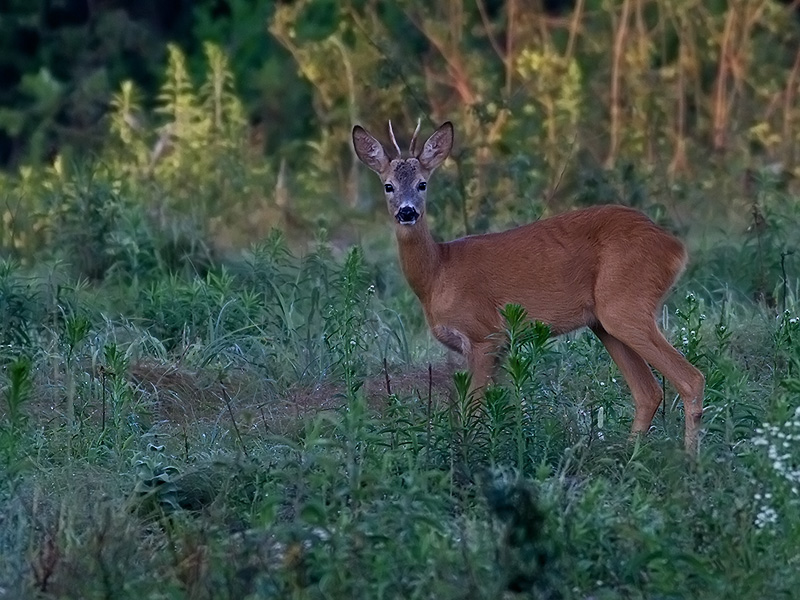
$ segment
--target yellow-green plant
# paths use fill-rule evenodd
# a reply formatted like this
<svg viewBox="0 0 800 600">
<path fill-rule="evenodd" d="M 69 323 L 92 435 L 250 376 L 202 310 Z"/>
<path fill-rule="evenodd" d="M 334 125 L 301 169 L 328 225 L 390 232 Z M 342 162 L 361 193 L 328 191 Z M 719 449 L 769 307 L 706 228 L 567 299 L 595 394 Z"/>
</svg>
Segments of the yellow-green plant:
<svg viewBox="0 0 800 600">
<path fill-rule="evenodd" d="M 124 81 L 120 90 L 112 99 L 110 126 L 112 136 L 121 149 L 116 162 L 121 168 L 136 172 L 141 176 L 151 175 L 164 184 L 189 184 L 202 182 L 212 173 L 222 153 L 240 150 L 243 146 L 246 121 L 245 112 L 235 90 L 234 78 L 227 58 L 219 46 L 209 42 L 204 45 L 207 67 L 205 78 L 199 89 L 193 82 L 189 72 L 185 52 L 175 44 L 169 44 L 165 79 L 157 98 L 158 104 L 153 113 L 161 120 L 156 126 L 147 127 L 136 88 L 131 81 Z"/>
<path fill-rule="evenodd" d="M 154 171 L 159 177 L 174 178 L 188 182 L 194 177 L 201 176 L 204 171 L 202 153 L 207 139 L 210 121 L 202 112 L 200 99 L 188 72 L 185 54 L 178 46 L 171 43 L 168 47 L 169 55 L 165 80 L 158 96 L 159 106 L 154 111 L 165 120 L 160 128 L 158 141 L 154 149 L 152 158 Z"/>
<path fill-rule="evenodd" d="M 119 148 L 113 161 L 114 169 L 122 172 L 135 174 L 141 172 L 147 167 L 149 160 L 148 139 L 148 133 L 142 120 L 143 111 L 141 105 L 140 93 L 131 80 L 127 80 L 122 83 L 119 91 L 112 97 L 109 116 L 111 137 L 119 141 Z"/>
<path fill-rule="evenodd" d="M 399 83 L 384 87 L 364 85 L 363 81 L 375 81 L 378 77 L 382 57 L 358 29 L 354 29 L 348 21 L 340 20 L 331 27 L 310 31 L 311 26 L 305 23 L 306 13 L 314 3 L 307 1 L 279 5 L 270 26 L 270 31 L 291 54 L 297 65 L 300 73 L 312 86 L 314 94 L 314 108 L 322 125 L 316 139 L 307 142 L 313 158 L 309 161 L 314 167 L 304 178 L 304 186 L 316 193 L 330 191 L 332 183 L 338 183 L 339 196 L 344 196 L 351 206 L 355 206 L 359 198 L 356 159 L 350 161 L 349 169 L 345 171 L 342 158 L 353 156 L 350 144 L 350 128 L 362 115 L 362 106 L 371 112 L 391 114 L 398 111 L 397 101 L 401 96 Z"/>
<path fill-rule="evenodd" d="M 656 114 L 658 108 L 656 92 L 651 84 L 651 66 L 654 49 L 654 42 L 640 26 L 636 31 L 636 35 L 623 54 L 622 60 L 623 66 L 622 76 L 629 100 L 629 104 L 622 128 L 623 132 L 621 152 L 628 158 L 638 161 L 643 158 L 648 162 L 653 162 L 656 152 L 653 142 L 662 138 L 656 128 L 659 120 Z"/>
<path fill-rule="evenodd" d="M 184 50 L 173 44 L 168 45 L 168 57 L 164 80 L 152 116 L 145 115 L 142 110 L 138 92 L 131 82 L 125 82 L 112 100 L 110 125 L 113 172 L 132 174 L 135 182 L 155 185 L 159 193 L 152 194 L 152 186 L 146 195 L 154 199 L 158 215 L 166 209 L 192 215 L 216 228 L 229 227 L 228 215 L 241 219 L 240 205 L 262 189 L 262 184 L 254 184 L 254 180 L 261 181 L 266 174 L 265 165 L 256 154 L 248 152 L 245 111 L 236 91 L 233 73 L 227 57 L 218 45 L 208 42 L 204 46 L 207 67 L 203 80 L 198 87 L 192 79 Z"/>
<path fill-rule="evenodd" d="M 235 146 L 237 141 L 241 140 L 246 122 L 246 118 L 243 106 L 236 92 L 234 79 L 228 59 L 220 47 L 210 42 L 205 42 L 204 49 L 208 64 L 208 69 L 205 81 L 201 86 L 199 93 L 202 111 L 205 119 L 211 119 L 209 135 L 215 138 L 217 142 L 227 146 Z"/>
<path fill-rule="evenodd" d="M 563 168 L 564 162 L 572 152 L 576 129 L 581 116 L 583 96 L 582 89 L 582 73 L 577 61 L 573 58 L 563 56 L 548 44 L 543 49 L 525 48 L 517 58 L 517 71 L 529 94 L 530 101 L 522 109 L 527 117 L 538 116 L 541 122 L 540 145 L 548 167 L 556 174 Z"/>
</svg>

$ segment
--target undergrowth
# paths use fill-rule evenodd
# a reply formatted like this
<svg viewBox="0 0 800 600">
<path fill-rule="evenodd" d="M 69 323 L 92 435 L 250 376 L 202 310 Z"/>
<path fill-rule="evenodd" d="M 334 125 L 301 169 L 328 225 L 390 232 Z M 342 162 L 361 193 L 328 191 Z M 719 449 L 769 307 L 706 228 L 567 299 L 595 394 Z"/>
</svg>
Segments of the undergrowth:
<svg viewBox="0 0 800 600">
<path fill-rule="evenodd" d="M 300 259 L 277 232 L 238 260 L 211 264 L 203 274 L 179 272 L 126 280 L 123 294 L 117 277 L 91 286 L 59 262 L 34 271 L 5 260 L 0 267 L 1 351 L 0 496 L 0 597 L 17 598 L 514 598 L 570 598 L 789 597 L 798 584 L 800 533 L 797 505 L 800 394 L 797 308 L 792 302 L 780 316 L 726 296 L 721 302 L 701 289 L 673 296 L 661 320 L 672 342 L 707 375 L 705 434 L 696 463 L 683 455 L 681 406 L 669 385 L 649 437 L 628 440 L 633 409 L 628 390 L 599 342 L 586 332 L 555 339 L 516 305 L 503 308 L 507 342 L 498 379 L 481 404 L 469 396 L 469 374 L 448 367 L 440 351 L 427 351 L 420 328 L 403 328 L 404 314 L 375 285 L 375 268 L 358 247 L 339 258 L 323 239 Z"/>
<path fill-rule="evenodd" d="M 692 260 L 659 318 L 668 338 L 706 377 L 704 434 L 696 461 L 684 455 L 682 405 L 669 384 L 647 437 L 628 438 L 634 412 L 628 388 L 598 339 L 585 330 L 554 339 L 519 306 L 503 306 L 505 344 L 498 376 L 480 403 L 470 395 L 470 376 L 431 339 L 417 300 L 401 277 L 383 208 L 373 204 L 352 167 L 349 133 L 354 117 L 369 107 L 400 112 L 401 94 L 362 70 L 378 69 L 395 82 L 396 70 L 361 53 L 381 49 L 348 29 L 293 31 L 304 3 L 278 3 L 271 29 L 308 77 L 317 74 L 315 105 L 326 114 L 317 139 L 263 157 L 261 127 L 250 127 L 222 49 L 206 43 L 202 84 L 181 48 L 170 45 L 159 97 L 147 100 L 127 81 L 112 99 L 107 140 L 91 160 L 60 153 L 49 165 L 25 166 L 0 180 L 0 598 L 427 599 L 792 598 L 800 586 L 800 287 L 797 276 L 800 212 L 791 162 L 759 169 L 777 149 L 767 120 L 726 110 L 726 93 L 748 87 L 724 85 L 729 72 L 680 58 L 680 89 L 716 90 L 695 125 L 662 93 L 652 120 L 668 144 L 647 132 L 647 110 L 613 111 L 608 159 L 598 166 L 598 135 L 572 135 L 606 123 L 601 101 L 584 93 L 580 61 L 514 44 L 522 60 L 507 60 L 507 100 L 468 88 L 482 79 L 458 75 L 473 103 L 437 103 L 462 125 L 454 166 L 443 169 L 431 197 L 431 223 L 442 239 L 512 226 L 577 205 L 611 202 L 637 207 L 687 241 Z M 622 96 L 651 98 L 644 62 L 624 60 L 627 18 L 615 19 L 613 66 L 592 73 L 638 71 L 622 85 Z M 773 71 L 762 69 L 752 86 L 790 130 L 795 108 L 773 84 Z M 720 159 L 729 112 L 755 125 L 739 148 Z M 667 38 L 683 31 L 690 49 L 698 29 L 682 27 L 680 14 L 657 25 Z M 439 32 L 440 5 L 419 16 L 423 38 Z M 454 34 L 492 41 L 469 20 L 449 19 Z M 447 89 L 434 63 L 422 70 L 436 85 L 405 85 L 438 94 Z M 705 23 L 712 33 L 737 20 L 746 3 Z M 324 65 L 356 57 L 357 82 Z M 360 14 L 323 1 L 316 17 Z M 778 48 L 787 44 L 744 44 L 737 57 Z M 702 158 L 710 123 L 717 152 Z M 765 24 L 786 24 L 785 15 L 772 10 Z M 791 156 L 794 142 L 787 138 L 779 154 Z M 696 79 L 718 71 L 720 83 Z M 536 24 L 534 39 L 551 36 Z M 660 157 L 675 151 L 668 170 Z"/>
</svg>

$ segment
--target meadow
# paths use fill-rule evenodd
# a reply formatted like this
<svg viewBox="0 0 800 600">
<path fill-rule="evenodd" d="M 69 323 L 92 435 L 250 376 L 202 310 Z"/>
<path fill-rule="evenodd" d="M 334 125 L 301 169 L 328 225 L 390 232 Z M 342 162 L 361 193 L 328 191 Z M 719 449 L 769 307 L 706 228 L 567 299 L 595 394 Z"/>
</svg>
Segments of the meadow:
<svg viewBox="0 0 800 600">
<path fill-rule="evenodd" d="M 750 255 L 750 263 L 736 265 L 741 275 L 772 242 L 767 235 L 756 248 L 744 233 L 719 256 L 719 245 L 693 248 L 692 266 L 666 304 L 661 322 L 670 340 L 707 375 L 706 408 L 700 456 L 693 462 L 682 452 L 682 409 L 670 387 L 648 437 L 629 441 L 632 407 L 629 392 L 599 341 L 587 331 L 551 339 L 545 326 L 528 322 L 517 306 L 506 307 L 508 350 L 499 380 L 480 408 L 469 402 L 465 368 L 438 346 L 426 330 L 419 306 L 400 275 L 386 218 L 379 214 L 362 244 L 342 248 L 321 237 L 297 252 L 277 230 L 251 248 L 221 257 L 143 226 L 134 252 L 130 219 L 113 218 L 104 234 L 104 257 L 112 256 L 104 280 L 90 280 L 61 259 L 27 265 L 5 258 L 0 269 L 2 372 L 0 597 L 15 598 L 513 598 L 728 598 L 791 597 L 800 573 L 798 498 L 800 447 L 800 330 L 796 284 L 778 285 L 772 307 L 734 292 L 721 281 L 717 262 Z M 83 186 L 77 197 L 106 210 L 114 187 L 74 172 L 62 181 Z M 75 250 L 85 246 L 97 215 L 75 218 Z"/>
<path fill-rule="evenodd" d="M 800 116 L 791 41 L 797 32 L 775 3 L 716 5 L 624 1 L 609 8 L 577 1 L 574 16 L 557 22 L 521 15 L 501 69 L 493 69 L 503 11 L 486 15 L 452 0 L 417 12 L 413 4 L 354 3 L 346 10 L 331 2 L 253 3 L 270 7 L 270 31 L 306 82 L 312 137 L 289 139 L 280 149 L 260 144 L 225 52 L 215 43 L 198 44 L 190 61 L 178 45 L 167 45 L 159 94 L 147 96 L 129 81 L 108 102 L 101 141 L 85 153 L 65 146 L 54 156 L 0 172 L 0 599 L 346 599 L 702 599 L 796 598 L 800 582 L 800 191 L 797 187 Z M 446 117 L 456 123 L 456 152 L 430 181 L 430 223 L 437 239 L 502 229 L 577 207 L 609 202 L 636 207 L 686 242 L 692 259 L 658 318 L 665 335 L 706 377 L 703 435 L 696 459 L 683 452 L 683 408 L 670 384 L 648 436 L 629 439 L 633 408 L 629 389 L 598 339 L 585 330 L 554 338 L 516 306 L 503 307 L 506 347 L 497 381 L 480 404 L 471 402 L 466 366 L 428 333 L 420 305 L 403 278 L 378 182 L 353 158 L 348 136 L 356 120 L 378 135 L 390 117 L 405 143 L 420 112 L 424 134 Z M 407 42 L 443 54 L 447 70 L 435 58 L 406 78 L 392 49 Z M 260 39 L 247 9 L 237 3 L 240 39 Z M 713 68 L 729 51 L 743 68 L 723 75 Z M 413 37 L 396 36 L 402 15 L 415 25 Z M 210 39 L 226 22 L 199 20 Z M 258 52 L 242 43 L 236 50 L 252 59 Z"/>
</svg>

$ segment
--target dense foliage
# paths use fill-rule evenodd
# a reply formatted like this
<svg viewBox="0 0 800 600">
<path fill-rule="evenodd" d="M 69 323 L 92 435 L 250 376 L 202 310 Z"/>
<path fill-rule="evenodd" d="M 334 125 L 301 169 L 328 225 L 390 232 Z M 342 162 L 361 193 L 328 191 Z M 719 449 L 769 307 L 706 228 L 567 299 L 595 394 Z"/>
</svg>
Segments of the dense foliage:
<svg viewBox="0 0 800 600">
<path fill-rule="evenodd" d="M 800 145 L 800 24 L 779 1 L 640 0 L 381 2 L 316 0 L 89 3 L 6 2 L 0 21 L 0 157 L 7 166 L 0 185 L 0 598 L 791 598 L 800 584 L 800 329 L 798 150 Z M 430 184 L 430 219 L 438 238 L 503 228 L 573 207 L 611 201 L 638 207 L 686 240 L 693 259 L 659 319 L 668 337 L 707 376 L 705 434 L 696 462 L 682 453 L 683 409 L 668 384 L 651 433 L 630 441 L 631 394 L 599 341 L 586 331 L 554 339 L 517 306 L 505 307 L 507 346 L 500 377 L 480 406 L 470 401 L 468 375 L 428 334 L 419 305 L 400 275 L 384 207 L 352 155 L 348 137 L 355 121 L 380 134 L 390 117 L 403 143 L 421 116 L 424 132 L 447 117 L 456 125 L 458 149 Z"/>
</svg>

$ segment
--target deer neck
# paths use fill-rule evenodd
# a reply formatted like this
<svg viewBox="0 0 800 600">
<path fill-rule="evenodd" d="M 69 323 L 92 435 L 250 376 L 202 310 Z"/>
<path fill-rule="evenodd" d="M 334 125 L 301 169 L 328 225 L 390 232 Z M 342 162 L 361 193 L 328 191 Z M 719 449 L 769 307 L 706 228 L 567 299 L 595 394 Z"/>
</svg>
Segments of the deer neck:
<svg viewBox="0 0 800 600">
<path fill-rule="evenodd" d="M 439 245 L 434 240 L 428 227 L 426 219 L 424 215 L 412 226 L 395 225 L 401 267 L 410 286 L 417 296 L 422 300 L 426 299 L 429 295 L 434 281 L 440 267 L 442 258 Z"/>
</svg>

